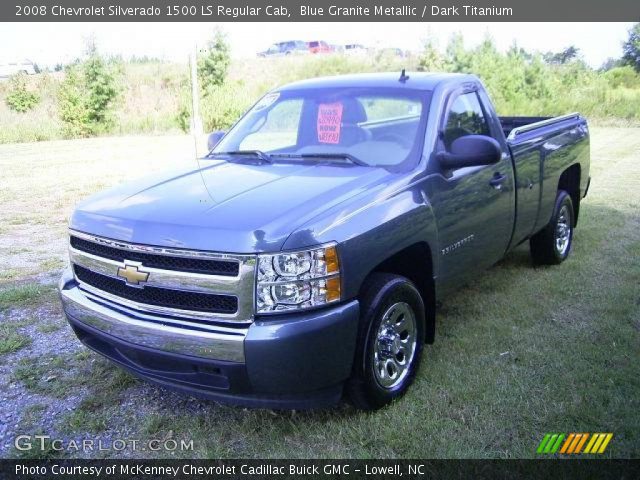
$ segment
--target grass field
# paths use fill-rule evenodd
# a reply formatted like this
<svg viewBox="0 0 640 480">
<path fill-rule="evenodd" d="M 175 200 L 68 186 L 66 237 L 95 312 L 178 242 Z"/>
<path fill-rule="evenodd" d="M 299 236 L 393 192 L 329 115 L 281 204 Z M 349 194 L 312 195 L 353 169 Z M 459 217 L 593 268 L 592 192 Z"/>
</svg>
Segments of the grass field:
<svg viewBox="0 0 640 480">
<path fill-rule="evenodd" d="M 592 133 L 592 180 L 590 192 L 583 204 L 573 252 L 563 266 L 532 268 L 526 246 L 519 247 L 499 264 L 445 302 L 438 312 L 436 344 L 426 348 L 416 383 L 405 397 L 379 412 L 361 413 L 344 404 L 332 410 L 309 412 L 279 412 L 233 408 L 177 395 L 136 380 L 80 345 L 63 319 L 53 284 L 64 265 L 66 220 L 75 202 L 86 195 L 126 179 L 188 160 L 193 145 L 188 137 L 134 137 L 49 142 L 0 146 L 0 413 L 0 456 L 61 456 L 56 450 L 20 452 L 12 447 L 15 435 L 42 433 L 66 440 L 131 438 L 193 441 L 193 451 L 157 452 L 117 452 L 117 456 L 276 457 L 442 458 L 461 457 L 530 458 L 546 432 L 614 432 L 605 456 L 640 458 L 640 128 L 593 128 Z M 74 453 L 70 456 L 114 456 L 113 452 Z"/>
</svg>

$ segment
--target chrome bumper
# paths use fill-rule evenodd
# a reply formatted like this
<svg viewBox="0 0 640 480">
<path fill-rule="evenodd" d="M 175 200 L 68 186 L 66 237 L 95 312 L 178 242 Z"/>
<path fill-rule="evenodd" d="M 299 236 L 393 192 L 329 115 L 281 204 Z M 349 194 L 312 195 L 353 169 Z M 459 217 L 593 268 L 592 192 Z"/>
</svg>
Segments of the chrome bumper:
<svg viewBox="0 0 640 480">
<path fill-rule="evenodd" d="M 220 331 L 213 331 L 210 326 L 206 331 L 174 327 L 161 323 L 167 319 L 145 315 L 119 307 L 117 309 L 106 306 L 97 299 L 92 299 L 75 284 L 72 273 L 68 270 L 60 281 L 59 289 L 63 307 L 67 316 L 117 338 L 139 345 L 168 352 L 233 362 L 245 362 L 244 343 L 248 328 L 220 328 Z"/>
</svg>

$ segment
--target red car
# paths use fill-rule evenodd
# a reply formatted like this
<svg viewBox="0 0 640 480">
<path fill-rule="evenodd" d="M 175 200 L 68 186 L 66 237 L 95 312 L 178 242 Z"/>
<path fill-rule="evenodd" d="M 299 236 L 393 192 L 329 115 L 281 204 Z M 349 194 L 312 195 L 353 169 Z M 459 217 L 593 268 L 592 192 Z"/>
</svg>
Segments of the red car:
<svg viewBox="0 0 640 480">
<path fill-rule="evenodd" d="M 321 53 L 330 53 L 334 50 L 324 41 L 311 41 L 306 43 L 310 53 L 314 54 Z"/>
</svg>

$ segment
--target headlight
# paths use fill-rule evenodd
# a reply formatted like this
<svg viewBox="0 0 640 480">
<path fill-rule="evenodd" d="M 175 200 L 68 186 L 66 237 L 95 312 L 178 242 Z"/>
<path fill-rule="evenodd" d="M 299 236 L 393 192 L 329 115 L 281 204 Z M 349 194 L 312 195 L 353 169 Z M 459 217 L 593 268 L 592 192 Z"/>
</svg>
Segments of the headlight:
<svg viewBox="0 0 640 480">
<path fill-rule="evenodd" d="M 278 311 L 288 311 L 313 307 L 335 302 L 340 300 L 340 275 L 338 257 L 335 245 L 310 250 L 294 252 L 288 252 L 272 255 L 258 255 L 258 268 L 256 290 L 256 313 L 266 313 Z"/>
</svg>

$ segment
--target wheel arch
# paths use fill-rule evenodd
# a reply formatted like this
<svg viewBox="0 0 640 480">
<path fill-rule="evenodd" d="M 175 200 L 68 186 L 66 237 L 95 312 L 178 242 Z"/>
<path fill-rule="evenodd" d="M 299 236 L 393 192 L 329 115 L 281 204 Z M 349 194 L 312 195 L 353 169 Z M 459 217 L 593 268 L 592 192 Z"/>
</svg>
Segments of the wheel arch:
<svg viewBox="0 0 640 480">
<path fill-rule="evenodd" d="M 435 303 L 436 296 L 431 246 L 424 240 L 410 245 L 394 253 L 373 267 L 365 278 L 363 286 L 372 273 L 389 273 L 404 276 L 415 284 L 421 296 L 425 306 L 425 343 L 433 343 L 435 336 Z"/>
<path fill-rule="evenodd" d="M 563 190 L 567 192 L 571 198 L 573 204 L 574 216 L 573 227 L 577 225 L 579 213 L 580 201 L 580 191 L 581 167 L 579 163 L 575 163 L 563 171 L 560 176 L 558 183 L 558 190 Z"/>
</svg>

